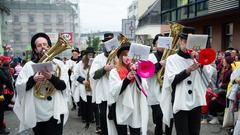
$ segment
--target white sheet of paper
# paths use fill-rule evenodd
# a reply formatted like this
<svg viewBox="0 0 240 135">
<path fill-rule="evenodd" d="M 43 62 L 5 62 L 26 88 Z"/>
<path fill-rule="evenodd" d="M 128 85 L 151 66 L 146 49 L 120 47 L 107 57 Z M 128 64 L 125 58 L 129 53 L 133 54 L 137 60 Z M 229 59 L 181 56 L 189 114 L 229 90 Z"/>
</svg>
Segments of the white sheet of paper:
<svg viewBox="0 0 240 135">
<path fill-rule="evenodd" d="M 187 48 L 190 49 L 198 50 L 206 48 L 207 41 L 208 39 L 208 35 L 194 34 L 190 34 L 189 36 L 188 34 L 187 44 Z"/>
<path fill-rule="evenodd" d="M 157 47 L 166 48 L 168 49 L 171 48 L 173 39 L 172 37 L 165 37 L 159 36 L 158 39 L 157 43 Z"/>
<path fill-rule="evenodd" d="M 53 72 L 53 64 L 50 62 L 46 62 L 48 63 L 37 63 L 32 65 L 32 66 L 34 73 L 38 72 L 44 69 L 45 68 L 46 68 L 51 72 Z"/>
<path fill-rule="evenodd" d="M 135 43 L 131 43 L 130 49 L 128 55 L 130 58 L 140 60 L 147 60 L 150 52 L 150 46 L 148 46 L 140 44 Z"/>
<path fill-rule="evenodd" d="M 95 58 L 90 58 L 88 64 L 90 66 L 91 66 L 94 59 Z"/>
<path fill-rule="evenodd" d="M 119 45 L 118 39 L 114 38 L 112 39 L 105 42 L 104 41 L 104 45 L 107 51 L 110 52 L 112 50 L 116 49 Z"/>
</svg>

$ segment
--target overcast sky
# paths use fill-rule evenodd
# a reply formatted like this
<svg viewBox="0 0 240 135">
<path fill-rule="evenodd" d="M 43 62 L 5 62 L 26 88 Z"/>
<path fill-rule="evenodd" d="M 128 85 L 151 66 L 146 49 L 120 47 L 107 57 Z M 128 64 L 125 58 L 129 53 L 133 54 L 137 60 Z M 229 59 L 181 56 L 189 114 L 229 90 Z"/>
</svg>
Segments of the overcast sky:
<svg viewBox="0 0 240 135">
<path fill-rule="evenodd" d="M 127 18 L 127 10 L 128 6 L 132 3 L 133 0 L 79 0 L 80 2 L 80 24 L 81 32 L 84 33 L 89 32 L 108 31 L 121 31 L 121 20 Z"/>
</svg>

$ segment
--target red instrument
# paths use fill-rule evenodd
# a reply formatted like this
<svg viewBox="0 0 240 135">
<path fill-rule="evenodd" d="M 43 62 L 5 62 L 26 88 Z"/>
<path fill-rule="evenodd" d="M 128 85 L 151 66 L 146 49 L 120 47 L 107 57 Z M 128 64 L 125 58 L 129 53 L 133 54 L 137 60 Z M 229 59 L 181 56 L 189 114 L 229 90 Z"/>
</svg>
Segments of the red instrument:
<svg viewBox="0 0 240 135">
<path fill-rule="evenodd" d="M 197 60 L 200 64 L 205 65 L 211 64 L 213 61 L 214 63 L 214 61 L 216 57 L 216 53 L 213 49 L 209 48 L 205 48 L 207 49 L 203 49 L 199 51 L 199 56 Z"/>
</svg>

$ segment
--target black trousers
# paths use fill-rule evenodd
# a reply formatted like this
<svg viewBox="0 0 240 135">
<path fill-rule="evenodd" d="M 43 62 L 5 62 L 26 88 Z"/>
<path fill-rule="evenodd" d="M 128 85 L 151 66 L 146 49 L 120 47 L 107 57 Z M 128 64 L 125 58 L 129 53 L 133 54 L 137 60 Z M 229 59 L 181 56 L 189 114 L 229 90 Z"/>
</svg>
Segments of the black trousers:
<svg viewBox="0 0 240 135">
<path fill-rule="evenodd" d="M 87 123 L 89 123 L 93 121 L 94 120 L 93 113 L 93 109 L 92 96 L 87 96 L 87 102 L 83 101 L 83 105 L 84 104 L 82 109 L 84 110 L 83 115 L 84 118 L 82 119 L 86 120 Z"/>
<path fill-rule="evenodd" d="M 61 120 L 61 123 L 57 124 L 57 120 L 52 117 L 50 120 L 43 122 L 38 122 L 36 126 L 33 129 L 34 135 L 62 135 L 63 133 L 63 123 L 64 115 L 62 115 L 60 116 Z"/>
<path fill-rule="evenodd" d="M 163 116 L 162 111 L 159 104 L 157 105 L 151 105 L 152 111 L 153 122 L 156 126 L 155 127 L 155 135 L 163 135 L 163 124 L 162 120 Z M 172 131 L 173 123 L 172 120 L 169 128 L 166 124 L 165 127 L 165 135 L 171 135 Z"/>
<path fill-rule="evenodd" d="M 8 106 L 10 103 L 13 96 L 14 95 L 4 95 L 5 100 L 0 102 L 0 129 L 2 129 L 6 128 L 6 126 L 4 122 L 4 111 L 7 110 Z"/>
<path fill-rule="evenodd" d="M 221 104 L 216 100 L 212 100 L 211 102 L 210 100 L 209 107 L 209 114 L 215 117 L 216 117 L 218 112 L 224 112 L 226 106 L 225 106 Z"/>
<path fill-rule="evenodd" d="M 115 113 L 111 116 L 113 116 L 113 118 L 116 128 L 118 135 L 128 135 L 127 130 L 127 125 L 121 125 L 117 124 L 116 116 L 117 118 L 116 113 L 116 106 L 114 105 L 112 109 L 114 110 L 112 110 L 113 112 L 111 113 Z M 130 131 L 130 135 L 140 135 L 141 132 L 139 131 L 141 131 L 140 128 L 133 128 L 129 126 Z"/>
<path fill-rule="evenodd" d="M 0 130 L 5 128 L 4 119 L 4 109 L 5 111 L 4 106 L 0 101 Z"/>
<path fill-rule="evenodd" d="M 100 114 L 100 127 L 102 131 L 102 134 L 104 135 L 108 135 L 107 124 L 107 118 L 106 114 L 107 108 L 107 101 L 103 101 L 103 102 L 99 104 Z"/>
<path fill-rule="evenodd" d="M 189 111 L 180 111 L 174 115 L 175 122 L 175 126 L 177 134 L 178 135 L 198 135 L 200 134 L 200 130 L 201 114 L 201 107 L 197 107 Z"/>
<path fill-rule="evenodd" d="M 93 105 L 94 115 L 96 123 L 96 128 L 99 128 L 100 126 L 100 112 L 99 105 L 95 103 L 93 103 Z"/>
</svg>

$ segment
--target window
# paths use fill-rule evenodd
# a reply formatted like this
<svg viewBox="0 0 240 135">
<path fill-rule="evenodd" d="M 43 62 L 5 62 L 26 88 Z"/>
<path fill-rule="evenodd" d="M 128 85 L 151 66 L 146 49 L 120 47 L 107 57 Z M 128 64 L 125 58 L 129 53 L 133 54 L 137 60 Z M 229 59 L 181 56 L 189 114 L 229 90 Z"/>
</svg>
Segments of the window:
<svg viewBox="0 0 240 135">
<path fill-rule="evenodd" d="M 35 22 L 34 17 L 34 15 L 28 15 L 28 21 L 31 25 L 32 24 Z"/>
<path fill-rule="evenodd" d="M 224 47 L 225 49 L 231 47 L 232 47 L 233 37 L 233 23 L 229 23 L 225 25 L 225 29 L 224 38 L 225 42 Z"/>
<path fill-rule="evenodd" d="M 212 26 L 206 26 L 204 29 L 204 34 L 208 34 L 208 39 L 207 43 L 206 48 L 210 48 L 212 45 Z"/>
<path fill-rule="evenodd" d="M 176 10 L 175 10 L 171 12 L 171 21 L 176 21 Z"/>
<path fill-rule="evenodd" d="M 195 5 L 191 5 L 190 7 L 189 5 L 189 18 L 191 18 L 195 17 Z"/>
<path fill-rule="evenodd" d="M 187 11 L 188 11 L 187 7 L 183 7 L 181 8 L 180 8 L 177 10 L 178 14 L 178 20 L 186 19 L 188 16 L 187 17 L 188 13 Z"/>
<path fill-rule="evenodd" d="M 46 24 L 50 25 L 51 23 L 51 15 L 45 15 L 43 16 L 44 20 L 44 24 Z"/>
<path fill-rule="evenodd" d="M 162 0 L 161 5 L 162 6 L 161 9 L 162 11 L 171 9 L 170 1 L 168 0 Z"/>
<path fill-rule="evenodd" d="M 162 14 L 162 22 L 164 23 L 170 21 L 170 14 L 171 16 L 170 12 L 165 12 L 167 13 Z"/>
<path fill-rule="evenodd" d="M 183 6 L 188 4 L 188 0 L 177 0 L 177 7 Z"/>
<path fill-rule="evenodd" d="M 55 18 L 57 18 L 56 22 L 59 26 L 60 23 L 62 26 L 63 22 L 63 15 L 57 15 L 57 17 Z"/>
<path fill-rule="evenodd" d="M 197 14 L 198 16 L 202 15 L 207 14 L 208 10 L 208 1 L 204 1 L 197 4 Z"/>
</svg>

